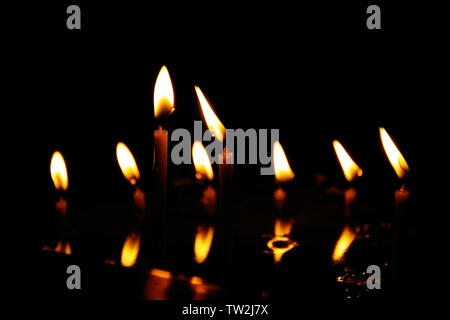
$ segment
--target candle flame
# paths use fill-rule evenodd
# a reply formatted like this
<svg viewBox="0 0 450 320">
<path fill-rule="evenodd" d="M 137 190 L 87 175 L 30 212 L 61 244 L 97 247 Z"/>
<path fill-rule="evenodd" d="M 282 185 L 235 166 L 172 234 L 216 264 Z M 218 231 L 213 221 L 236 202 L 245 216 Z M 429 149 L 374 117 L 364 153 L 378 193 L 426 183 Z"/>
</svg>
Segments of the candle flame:
<svg viewBox="0 0 450 320">
<path fill-rule="evenodd" d="M 196 178 L 201 179 L 207 178 L 209 180 L 213 180 L 214 175 L 209 157 L 207 152 L 202 143 L 198 141 L 195 141 L 192 148 L 192 155 L 194 164 L 196 171 Z"/>
<path fill-rule="evenodd" d="M 289 235 L 291 231 L 293 224 L 293 220 L 276 219 L 274 229 L 274 236 L 267 242 L 267 246 L 273 254 L 274 258 L 274 263 L 279 263 L 281 260 L 284 254 L 298 245 L 298 243 L 290 239 Z"/>
<path fill-rule="evenodd" d="M 274 165 L 275 177 L 277 182 L 286 182 L 292 180 L 295 176 L 289 164 L 283 148 L 278 141 L 274 143 L 273 150 L 273 161 Z"/>
<path fill-rule="evenodd" d="M 64 241 L 60 240 L 57 242 L 57 246 L 55 247 L 54 251 L 59 253 L 63 253 L 67 255 L 71 255 L 72 251 L 70 243 L 68 241 Z"/>
<path fill-rule="evenodd" d="M 197 227 L 197 233 L 195 238 L 194 251 L 195 255 L 194 260 L 199 264 L 203 263 L 206 259 L 209 253 L 210 248 L 212 243 L 214 232 L 214 226 L 205 226 L 201 225 Z"/>
<path fill-rule="evenodd" d="M 384 128 L 380 126 L 379 130 L 382 143 L 385 152 L 391 165 L 399 178 L 402 179 L 409 171 L 409 167 L 405 159 L 390 136 Z"/>
<path fill-rule="evenodd" d="M 349 182 L 353 181 L 357 177 L 362 176 L 363 172 L 361 168 L 357 165 L 339 141 L 335 140 L 333 142 L 333 146 L 346 179 Z"/>
<path fill-rule="evenodd" d="M 133 185 L 135 185 L 137 181 L 140 177 L 140 174 L 137 165 L 133 156 L 131 152 L 127 146 L 123 142 L 118 142 L 116 149 L 116 156 L 120 167 L 123 174 L 128 181 Z"/>
<path fill-rule="evenodd" d="M 345 226 L 339 238 L 336 243 L 332 256 L 332 259 L 333 263 L 339 263 L 344 261 L 344 256 L 348 249 L 355 239 L 356 237 L 356 233 L 353 229 L 348 226 Z"/>
<path fill-rule="evenodd" d="M 140 235 L 136 233 L 130 233 L 127 237 L 124 243 L 121 256 L 121 262 L 122 266 L 126 267 L 130 267 L 134 265 L 136 262 L 137 257 L 139 252 L 140 244 Z"/>
<path fill-rule="evenodd" d="M 169 115 L 173 113 L 175 109 L 174 106 L 174 93 L 172 83 L 167 67 L 163 65 L 158 75 L 155 83 L 154 92 L 154 112 L 155 118 L 159 118 L 162 116 Z"/>
<path fill-rule="evenodd" d="M 204 119 L 212 135 L 216 137 L 219 141 L 223 141 L 225 136 L 226 130 L 224 126 L 215 113 L 199 87 L 195 85 L 195 90 L 200 104 L 200 108 Z"/>
<path fill-rule="evenodd" d="M 67 190 L 68 188 L 68 177 L 66 165 L 64 159 L 62 155 L 59 151 L 55 151 L 52 156 L 51 160 L 50 169 L 52 179 L 56 189 L 59 190 Z"/>
</svg>

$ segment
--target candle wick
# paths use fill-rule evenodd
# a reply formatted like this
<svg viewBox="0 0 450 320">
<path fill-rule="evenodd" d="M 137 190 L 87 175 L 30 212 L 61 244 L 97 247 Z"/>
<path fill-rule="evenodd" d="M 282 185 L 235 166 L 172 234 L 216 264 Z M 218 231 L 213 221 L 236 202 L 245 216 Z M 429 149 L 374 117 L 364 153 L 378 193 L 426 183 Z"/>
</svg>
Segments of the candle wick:
<svg viewBox="0 0 450 320">
<path fill-rule="evenodd" d="M 159 131 L 162 132 L 162 125 L 159 125 Z"/>
</svg>

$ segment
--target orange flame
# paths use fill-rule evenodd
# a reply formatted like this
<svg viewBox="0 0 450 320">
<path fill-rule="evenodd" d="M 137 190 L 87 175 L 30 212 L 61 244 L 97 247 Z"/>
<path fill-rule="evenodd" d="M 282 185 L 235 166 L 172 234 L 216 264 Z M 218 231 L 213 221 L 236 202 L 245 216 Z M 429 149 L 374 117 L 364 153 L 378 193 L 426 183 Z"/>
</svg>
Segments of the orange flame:
<svg viewBox="0 0 450 320">
<path fill-rule="evenodd" d="M 267 247 L 270 249 L 274 256 L 274 262 L 278 264 L 281 260 L 284 254 L 298 245 L 298 243 L 290 239 L 289 237 L 293 224 L 293 220 L 288 220 L 276 219 L 275 223 L 274 232 L 274 237 L 267 242 Z"/>
<path fill-rule="evenodd" d="M 348 226 L 345 226 L 336 244 L 332 255 L 332 259 L 333 263 L 338 263 L 343 262 L 345 253 L 346 253 L 348 249 L 355 239 L 356 237 L 356 233 L 353 229 Z"/>
<path fill-rule="evenodd" d="M 123 142 L 118 142 L 116 149 L 116 157 L 122 172 L 125 177 L 133 186 L 141 176 L 134 158 L 131 152 L 127 146 Z"/>
<path fill-rule="evenodd" d="M 64 159 L 62 155 L 59 151 L 55 151 L 52 156 L 51 160 L 50 169 L 52 179 L 56 189 L 59 190 L 67 190 L 68 188 L 68 177 L 66 165 Z"/>
<path fill-rule="evenodd" d="M 357 176 L 362 176 L 363 172 L 361 168 L 356 164 L 349 154 L 341 144 L 339 141 L 335 140 L 333 142 L 333 146 L 346 179 L 350 182 L 354 180 Z"/>
<path fill-rule="evenodd" d="M 162 116 L 169 115 L 173 113 L 175 109 L 174 106 L 174 93 L 172 83 L 167 67 L 163 65 L 158 75 L 155 83 L 154 92 L 154 112 L 155 118 L 159 118 Z"/>
<path fill-rule="evenodd" d="M 134 265 L 136 262 L 137 257 L 139 252 L 140 244 L 140 235 L 137 233 L 132 233 L 127 236 L 127 237 L 124 243 L 121 256 L 121 262 L 122 266 L 126 267 L 130 267 Z"/>
<path fill-rule="evenodd" d="M 195 238 L 194 251 L 195 256 L 194 260 L 199 264 L 203 263 L 206 259 L 209 253 L 210 248 L 212 243 L 214 232 L 214 227 L 210 226 L 209 227 L 200 225 L 197 229 L 197 233 Z"/>
<path fill-rule="evenodd" d="M 64 241 L 60 240 L 57 242 L 57 246 L 55 247 L 54 251 L 59 253 L 63 253 L 67 255 L 71 255 L 72 251 L 70 243 L 68 241 Z"/>
<path fill-rule="evenodd" d="M 379 130 L 382 143 L 385 152 L 389 160 L 391 165 L 399 178 L 403 178 L 409 171 L 409 167 L 405 159 L 390 136 L 384 128 L 380 126 Z"/>
<path fill-rule="evenodd" d="M 214 175 L 209 157 L 206 150 L 201 142 L 195 141 L 192 148 L 192 156 L 194 164 L 196 171 L 196 176 L 198 179 L 202 179 L 206 178 L 213 181 Z"/>
<path fill-rule="evenodd" d="M 208 102 L 200 88 L 197 86 L 195 86 L 195 90 L 200 104 L 202 114 L 205 121 L 212 135 L 216 137 L 219 141 L 223 141 L 225 136 L 226 130 L 221 122 L 214 112 L 212 108 Z"/>
<path fill-rule="evenodd" d="M 283 148 L 279 142 L 275 142 L 273 148 L 273 157 L 275 176 L 277 182 L 286 182 L 292 180 L 295 176 L 289 164 Z"/>
</svg>

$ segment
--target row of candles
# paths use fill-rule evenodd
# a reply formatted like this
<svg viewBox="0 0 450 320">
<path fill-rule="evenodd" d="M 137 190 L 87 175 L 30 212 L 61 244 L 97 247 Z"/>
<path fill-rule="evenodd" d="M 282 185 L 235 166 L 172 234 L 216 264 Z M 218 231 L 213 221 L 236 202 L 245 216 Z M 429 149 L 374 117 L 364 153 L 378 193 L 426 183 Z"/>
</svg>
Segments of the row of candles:
<svg viewBox="0 0 450 320">
<path fill-rule="evenodd" d="M 226 221 L 230 220 L 229 196 L 232 192 L 232 179 L 233 171 L 231 161 L 233 155 L 224 148 L 219 165 L 219 188 L 218 193 L 213 184 L 214 172 L 207 151 L 200 141 L 194 141 L 192 148 L 192 157 L 196 172 L 196 178 L 202 186 L 203 190 L 200 201 L 207 215 L 212 216 L 218 213 L 221 218 L 218 227 L 222 229 L 223 237 L 227 237 Z M 286 202 L 287 192 L 284 185 L 294 179 L 295 175 L 290 166 L 282 146 L 279 142 L 274 142 L 272 153 L 276 186 L 273 196 L 274 206 L 277 211 L 273 236 L 267 242 L 267 251 L 273 255 L 274 263 L 280 263 L 284 254 L 300 244 L 290 238 L 293 220 L 282 218 L 282 212 Z M 156 225 L 154 230 L 163 230 L 167 195 L 168 139 L 168 131 L 163 129 L 161 123 L 154 133 L 154 183 L 152 190 L 152 215 L 159 218 L 153 221 Z M 51 159 L 50 170 L 55 187 L 62 194 L 54 205 L 63 219 L 62 235 L 55 248 L 45 248 L 70 255 L 72 250 L 67 232 L 67 201 L 64 195 L 68 188 L 68 177 L 67 168 L 63 156 L 59 151 L 55 151 Z M 140 172 L 130 149 L 120 141 L 116 148 L 116 155 L 119 166 L 125 178 L 134 187 L 133 198 L 136 210 L 137 227 L 145 216 L 147 204 L 145 193 L 139 186 Z M 408 165 L 395 143 L 385 129 L 379 128 L 381 142 L 388 159 L 398 177 L 402 181 L 401 188 L 395 191 L 395 204 L 397 219 L 402 207 L 409 198 L 409 191 L 403 182 L 409 171 Z M 364 173 L 339 141 L 333 140 L 333 146 L 344 175 L 350 186 L 344 193 L 344 213 L 347 217 L 352 214 L 352 206 L 357 196 L 357 190 L 351 185 Z M 174 112 L 174 92 L 168 69 L 163 65 L 158 75 L 154 89 L 154 116 L 160 122 Z M 226 137 L 226 130 L 200 88 L 196 86 L 195 90 L 203 119 L 212 135 L 222 143 Z M 198 226 L 194 247 L 194 259 L 197 264 L 203 263 L 207 258 L 215 233 L 213 224 Z M 121 266 L 128 267 L 135 265 L 141 242 L 139 226 L 126 237 L 121 254 Z M 346 225 L 336 243 L 332 256 L 332 262 L 336 264 L 343 262 L 345 253 L 357 236 L 355 230 Z M 162 279 L 170 278 L 170 272 L 153 268 L 149 274 Z M 203 283 L 200 277 L 192 277 L 191 282 L 199 285 Z"/>
</svg>

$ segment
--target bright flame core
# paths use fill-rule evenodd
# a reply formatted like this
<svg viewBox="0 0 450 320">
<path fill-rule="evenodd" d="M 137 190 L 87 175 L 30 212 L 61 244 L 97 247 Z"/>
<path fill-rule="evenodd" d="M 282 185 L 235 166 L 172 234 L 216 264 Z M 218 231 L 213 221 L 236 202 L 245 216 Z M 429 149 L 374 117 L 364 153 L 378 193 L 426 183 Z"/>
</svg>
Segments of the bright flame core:
<svg viewBox="0 0 450 320">
<path fill-rule="evenodd" d="M 196 177 L 200 179 L 206 178 L 209 180 L 213 180 L 214 176 L 213 170 L 211 164 L 208 154 L 201 142 L 195 141 L 192 148 L 192 156 L 194 164 L 196 171 Z"/>
<path fill-rule="evenodd" d="M 344 260 L 344 256 L 348 249 L 355 239 L 356 237 L 356 233 L 353 229 L 348 226 L 345 226 L 336 244 L 332 255 L 332 259 L 333 263 L 339 263 L 343 261 Z"/>
<path fill-rule="evenodd" d="M 333 142 L 333 146 L 344 174 L 346 179 L 350 182 L 352 181 L 357 177 L 362 176 L 363 172 L 361 168 L 355 163 L 348 153 L 344 148 L 339 141 L 335 140 Z"/>
<path fill-rule="evenodd" d="M 137 165 L 133 156 L 131 152 L 127 146 L 123 142 L 118 142 L 116 149 L 116 156 L 120 167 L 122 172 L 125 177 L 130 183 L 134 185 L 140 177 L 140 174 Z"/>
<path fill-rule="evenodd" d="M 208 102 L 200 88 L 197 86 L 195 86 L 195 90 L 200 104 L 202 114 L 205 121 L 212 135 L 216 137 L 219 141 L 223 141 L 225 136 L 226 130 L 224 126 L 214 112 L 212 108 Z"/>
<path fill-rule="evenodd" d="M 52 156 L 51 160 L 50 169 L 52 179 L 56 189 L 59 190 L 67 190 L 68 186 L 68 177 L 66 165 L 64 159 L 62 155 L 59 151 L 55 151 Z"/>
<path fill-rule="evenodd" d="M 278 141 L 274 143 L 273 150 L 273 157 L 275 176 L 277 182 L 286 182 L 291 180 L 296 176 L 291 169 L 284 151 L 280 143 Z"/>
<path fill-rule="evenodd" d="M 140 244 L 140 235 L 136 233 L 132 233 L 127 236 L 127 237 L 124 243 L 121 256 L 121 262 L 122 266 L 126 267 L 130 267 L 134 265 L 136 261 L 139 252 Z"/>
<path fill-rule="evenodd" d="M 210 248 L 212 243 L 214 232 L 214 227 L 210 226 L 209 227 L 200 225 L 197 229 L 197 233 L 195 239 L 194 250 L 195 258 L 194 256 L 195 261 L 199 264 L 203 263 L 206 259 L 209 253 Z"/>
<path fill-rule="evenodd" d="M 409 171 L 409 167 L 405 159 L 386 130 L 382 127 L 380 127 L 379 130 L 382 143 L 385 152 L 388 158 L 390 163 L 397 175 L 400 179 L 404 177 Z"/>
<path fill-rule="evenodd" d="M 173 113 L 175 109 L 174 106 L 174 93 L 172 83 L 167 67 L 163 65 L 158 75 L 155 83 L 154 92 L 154 112 L 155 118 L 159 118 L 162 116 L 169 115 Z"/>
</svg>

